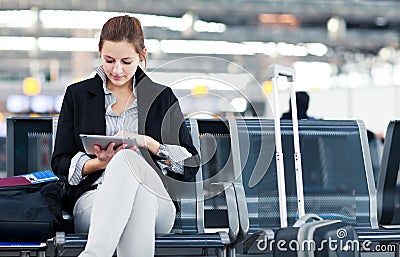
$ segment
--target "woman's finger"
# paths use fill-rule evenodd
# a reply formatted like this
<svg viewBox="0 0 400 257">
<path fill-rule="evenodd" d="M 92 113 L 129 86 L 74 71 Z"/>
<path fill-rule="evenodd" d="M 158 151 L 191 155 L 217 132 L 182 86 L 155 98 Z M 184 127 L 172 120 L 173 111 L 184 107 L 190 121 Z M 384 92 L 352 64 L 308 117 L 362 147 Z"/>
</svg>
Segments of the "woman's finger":
<svg viewBox="0 0 400 257">
<path fill-rule="evenodd" d="M 115 153 L 116 153 L 121 150 L 126 148 L 127 144 L 125 143 L 122 144 L 115 149 Z"/>
<path fill-rule="evenodd" d="M 106 150 L 106 153 L 109 155 L 114 155 L 114 149 L 115 143 L 113 142 L 111 142 L 108 146 Z"/>
</svg>

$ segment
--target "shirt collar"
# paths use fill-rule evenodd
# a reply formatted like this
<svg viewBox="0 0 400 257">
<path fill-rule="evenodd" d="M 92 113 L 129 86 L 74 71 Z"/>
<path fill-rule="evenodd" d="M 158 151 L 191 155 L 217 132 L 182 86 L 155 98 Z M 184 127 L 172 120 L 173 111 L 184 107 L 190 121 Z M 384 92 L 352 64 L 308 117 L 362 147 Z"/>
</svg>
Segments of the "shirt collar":
<svg viewBox="0 0 400 257">
<path fill-rule="evenodd" d="M 111 94 L 111 91 L 109 90 L 108 89 L 106 85 L 107 85 L 107 77 L 105 72 L 103 66 L 98 66 L 95 71 L 99 75 L 103 82 L 103 90 L 106 95 L 109 94 Z M 135 97 L 137 97 L 136 88 L 136 78 L 137 77 L 133 76 L 133 84 L 134 92 L 133 92 Z"/>
</svg>

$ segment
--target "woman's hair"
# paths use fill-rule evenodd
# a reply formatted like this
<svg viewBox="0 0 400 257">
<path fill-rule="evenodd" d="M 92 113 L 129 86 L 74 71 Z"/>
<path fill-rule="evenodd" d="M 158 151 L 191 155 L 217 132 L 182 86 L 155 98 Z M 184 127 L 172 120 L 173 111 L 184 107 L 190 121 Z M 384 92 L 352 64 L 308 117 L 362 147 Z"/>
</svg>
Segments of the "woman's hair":
<svg viewBox="0 0 400 257">
<path fill-rule="evenodd" d="M 134 46 L 136 51 L 139 55 L 142 60 L 146 61 L 146 57 L 143 52 L 144 47 L 145 49 L 144 40 L 144 35 L 142 27 L 140 22 L 137 18 L 126 15 L 124 16 L 120 16 L 114 17 L 110 19 L 103 25 L 100 36 L 99 45 L 99 51 L 101 52 L 105 41 L 109 41 L 116 42 L 126 41 Z"/>
</svg>

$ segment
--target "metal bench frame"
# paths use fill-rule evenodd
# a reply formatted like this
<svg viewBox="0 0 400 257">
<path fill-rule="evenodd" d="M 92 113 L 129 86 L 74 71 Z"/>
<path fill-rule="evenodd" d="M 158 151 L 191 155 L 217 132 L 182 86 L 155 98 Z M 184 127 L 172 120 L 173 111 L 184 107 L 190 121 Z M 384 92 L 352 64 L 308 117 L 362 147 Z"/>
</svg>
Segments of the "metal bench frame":
<svg viewBox="0 0 400 257">
<path fill-rule="evenodd" d="M 221 257 L 234 255 L 234 250 L 227 247 L 238 238 L 239 224 L 235 192 L 233 186 L 222 184 L 219 186 L 224 187 L 229 221 L 229 226 L 226 231 L 206 232 L 204 226 L 204 209 L 202 177 L 201 167 L 196 176 L 196 182 L 191 192 L 185 194 L 185 199 L 180 199 L 182 226 L 182 233 L 174 233 L 162 235 L 156 235 L 155 245 L 156 251 L 156 255 L 171 256 L 176 256 L 177 249 L 186 253 L 182 255 L 208 255 L 215 250 L 217 256 Z M 86 244 L 87 238 L 87 234 L 66 234 L 63 232 L 58 232 L 55 238 L 49 241 L 55 248 L 58 256 L 75 256 L 68 253 L 75 254 L 83 249 Z M 194 145 L 200 153 L 200 147 L 199 132 L 197 120 L 193 119 L 188 119 L 186 123 L 190 130 Z"/>
</svg>

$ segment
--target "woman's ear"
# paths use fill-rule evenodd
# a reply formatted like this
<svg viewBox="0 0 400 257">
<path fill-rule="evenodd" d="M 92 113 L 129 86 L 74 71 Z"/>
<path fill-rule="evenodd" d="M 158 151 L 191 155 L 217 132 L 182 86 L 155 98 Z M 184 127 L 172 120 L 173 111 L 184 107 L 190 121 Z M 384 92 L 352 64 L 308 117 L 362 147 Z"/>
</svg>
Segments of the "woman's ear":
<svg viewBox="0 0 400 257">
<path fill-rule="evenodd" d="M 142 51 L 142 55 L 140 56 L 140 60 L 141 62 L 144 61 L 147 55 L 147 49 L 145 46 Z"/>
</svg>

